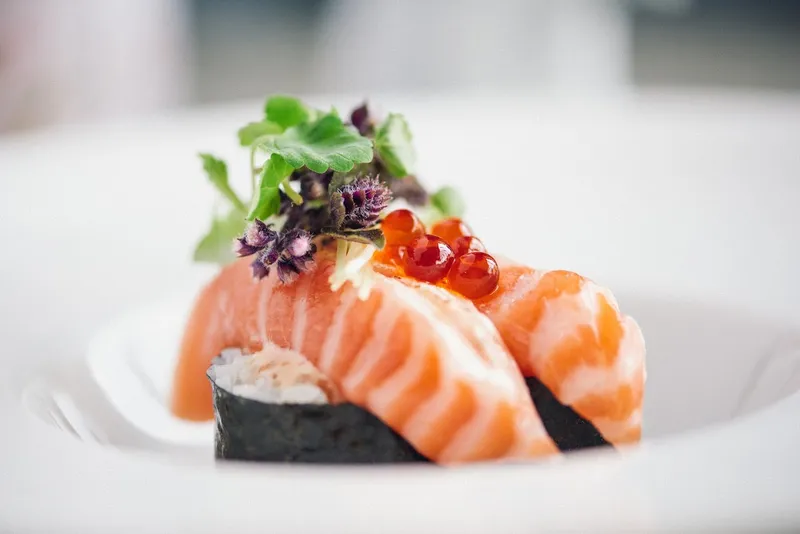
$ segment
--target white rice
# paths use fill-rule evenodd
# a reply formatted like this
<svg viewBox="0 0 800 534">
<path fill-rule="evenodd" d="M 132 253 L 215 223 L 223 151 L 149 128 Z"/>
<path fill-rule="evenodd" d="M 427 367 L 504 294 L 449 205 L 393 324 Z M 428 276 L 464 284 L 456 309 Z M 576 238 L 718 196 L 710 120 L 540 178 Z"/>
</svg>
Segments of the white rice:
<svg viewBox="0 0 800 534">
<path fill-rule="evenodd" d="M 238 349 L 225 349 L 219 357 L 215 358 L 209 370 L 209 376 L 217 386 L 237 396 L 268 403 L 281 404 L 326 404 L 331 402 L 322 386 L 331 391 L 329 380 L 299 353 L 272 345 L 255 354 L 244 354 Z"/>
</svg>

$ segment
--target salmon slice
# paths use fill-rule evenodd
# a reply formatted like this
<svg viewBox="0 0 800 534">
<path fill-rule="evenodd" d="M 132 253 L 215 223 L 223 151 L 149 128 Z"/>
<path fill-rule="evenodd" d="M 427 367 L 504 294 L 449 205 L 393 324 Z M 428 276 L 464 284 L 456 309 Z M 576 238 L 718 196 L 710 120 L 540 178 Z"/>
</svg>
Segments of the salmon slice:
<svg viewBox="0 0 800 534">
<path fill-rule="evenodd" d="M 184 332 L 173 388 L 172 410 L 178 417 L 194 420 L 213 419 L 211 389 L 205 374 L 211 360 L 225 348 L 242 348 L 249 351 L 259 351 L 267 342 L 299 351 L 330 379 L 348 401 L 369 410 L 431 460 L 445 464 L 504 458 L 527 458 L 558 453 L 536 411 L 517 366 L 490 321 L 468 301 L 436 287 L 379 275 L 367 300 L 360 300 L 350 283 L 333 293 L 327 283 L 334 267 L 331 251 L 319 250 L 316 269 L 288 285 L 279 284 L 274 272 L 259 282 L 253 280 L 247 258 L 225 267 L 199 295 Z"/>
<path fill-rule="evenodd" d="M 593 423 L 606 440 L 614 444 L 634 443 L 640 441 L 645 370 L 645 343 L 639 326 L 633 319 L 621 313 L 611 292 L 587 279 L 568 271 L 539 271 L 498 258 L 501 272 L 498 289 L 491 295 L 474 303 L 493 322 L 524 375 L 537 377 L 561 403 L 570 406 L 580 415 Z"/>
</svg>

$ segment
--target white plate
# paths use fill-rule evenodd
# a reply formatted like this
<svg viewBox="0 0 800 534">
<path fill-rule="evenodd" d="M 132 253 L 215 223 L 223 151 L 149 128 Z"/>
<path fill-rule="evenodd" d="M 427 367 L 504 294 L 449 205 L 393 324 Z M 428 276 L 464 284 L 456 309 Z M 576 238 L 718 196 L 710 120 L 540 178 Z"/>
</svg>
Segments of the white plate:
<svg viewBox="0 0 800 534">
<path fill-rule="evenodd" d="M 230 157 L 236 154 L 231 132 L 259 109 L 258 103 L 106 127 L 72 128 L 1 142 L 0 235 L 9 254 L 0 263 L 2 366 L 0 397 L 0 530 L 79 532 L 422 532 L 527 532 L 558 529 L 620 531 L 800 528 L 799 340 L 800 254 L 793 245 L 798 227 L 800 102 L 792 98 L 694 98 L 656 97 L 589 108 L 522 99 L 401 102 L 392 108 L 409 112 L 419 142 L 422 165 L 431 182 L 458 182 L 471 205 L 483 207 L 474 224 L 491 246 L 537 265 L 577 270 L 613 287 L 623 308 L 641 322 L 649 346 L 644 445 L 621 454 L 579 454 L 557 463 L 439 470 L 428 467 L 340 468 L 220 466 L 211 461 L 209 427 L 173 421 L 162 405 L 186 300 L 210 271 L 190 269 L 185 257 L 205 224 L 212 197 L 199 172 L 194 151 L 209 148 Z M 482 132 L 503 131 L 502 165 Z M 488 183 L 510 193 L 504 200 L 481 205 Z M 241 155 L 230 167 L 242 170 Z"/>
<path fill-rule="evenodd" d="M 171 496 L 168 508 L 181 515 L 176 524 L 206 528 L 217 522 L 232 530 L 257 533 L 264 523 L 241 509 L 267 507 L 270 521 L 288 526 L 312 509 L 331 523 L 324 529 L 336 532 L 367 532 L 380 525 L 382 530 L 439 532 L 454 525 L 464 532 L 487 532 L 492 527 L 524 532 L 536 527 L 580 529 L 723 527 L 761 527 L 800 524 L 796 490 L 799 471 L 795 452 L 800 444 L 800 392 L 800 331 L 709 307 L 621 295 L 621 300 L 639 319 L 648 336 L 650 376 L 645 406 L 645 445 L 616 453 L 592 452 L 570 455 L 553 462 L 499 467 L 479 466 L 444 470 L 436 467 L 322 468 L 271 466 L 220 469 L 213 463 L 212 424 L 184 422 L 171 417 L 166 404 L 180 330 L 191 298 L 180 298 L 141 310 L 113 323 L 93 340 L 86 361 L 53 366 L 30 383 L 23 393 L 23 408 L 82 440 L 89 447 L 119 450 L 131 470 L 133 465 L 168 485 L 134 497 L 154 514 L 166 510 L 154 501 L 163 490 Z M 100 486 L 82 488 L 95 497 L 75 508 L 89 514 L 100 488 L 130 500 L 134 496 L 119 487 Z M 747 502 L 749 514 L 731 514 L 731 506 Z M 124 511 L 109 524 L 125 523 L 133 519 Z M 417 511 L 410 517 L 398 515 L 397 507 Z M 174 470 L 174 465 L 191 466 L 191 473 Z M 300 493 L 289 498 L 283 483 Z"/>
</svg>

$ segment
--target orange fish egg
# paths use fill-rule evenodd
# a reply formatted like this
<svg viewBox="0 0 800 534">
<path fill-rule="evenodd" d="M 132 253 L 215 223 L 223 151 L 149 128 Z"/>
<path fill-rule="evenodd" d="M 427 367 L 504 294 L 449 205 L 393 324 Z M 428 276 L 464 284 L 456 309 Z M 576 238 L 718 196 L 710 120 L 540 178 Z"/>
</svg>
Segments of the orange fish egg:
<svg viewBox="0 0 800 534">
<path fill-rule="evenodd" d="M 415 214 L 409 210 L 405 209 L 400 209 L 389 213 L 381 223 L 381 229 L 388 245 L 408 245 L 415 238 L 425 234 L 425 228 L 423 224 Z"/>
<path fill-rule="evenodd" d="M 456 257 L 448 273 L 448 281 L 451 289 L 471 299 L 477 299 L 489 295 L 497 288 L 500 274 L 498 264 L 492 256 L 484 252 L 472 252 Z"/>
<path fill-rule="evenodd" d="M 441 237 L 449 246 L 453 247 L 456 239 L 465 236 L 472 236 L 472 231 L 460 218 L 451 217 L 437 222 L 432 226 L 431 231 L 432 234 Z"/>
</svg>

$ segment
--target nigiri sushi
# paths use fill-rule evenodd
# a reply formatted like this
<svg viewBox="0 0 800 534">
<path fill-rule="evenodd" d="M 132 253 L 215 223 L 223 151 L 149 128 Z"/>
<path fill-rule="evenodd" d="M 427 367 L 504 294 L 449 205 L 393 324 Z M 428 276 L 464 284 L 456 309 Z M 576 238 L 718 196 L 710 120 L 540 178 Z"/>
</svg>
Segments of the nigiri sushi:
<svg viewBox="0 0 800 534">
<path fill-rule="evenodd" d="M 557 452 L 538 416 L 520 372 L 490 321 L 468 302 L 442 289 L 408 279 L 396 279 L 377 274 L 368 298 L 362 301 L 352 283 L 332 292 L 328 281 L 335 269 L 332 253 L 324 248 L 316 253 L 316 266 L 290 284 L 281 283 L 276 271 L 255 283 L 248 260 L 240 260 L 228 266 L 200 293 L 185 331 L 174 385 L 173 410 L 177 416 L 201 421 L 213 417 L 211 391 L 205 373 L 214 358 L 226 348 L 237 347 L 253 353 L 269 345 L 297 351 L 330 380 L 346 401 L 369 411 L 404 438 L 424 457 L 440 463 L 460 463 L 484 459 L 527 458 Z"/>
<path fill-rule="evenodd" d="M 230 214 L 215 220 L 208 235 L 198 245 L 194 259 L 219 263 L 220 270 L 198 295 L 185 327 L 173 384 L 172 411 L 179 418 L 216 421 L 217 458 L 271 461 L 390 462 L 427 460 L 441 464 L 536 459 L 575 449 L 639 441 L 644 374 L 644 341 L 636 322 L 621 313 L 611 293 L 576 274 L 559 271 L 543 273 L 494 256 L 460 217 L 464 205 L 451 186 L 430 194 L 413 173 L 414 157 L 409 127 L 397 113 L 378 121 L 364 105 L 354 111 L 346 124 L 334 112 L 315 111 L 296 99 L 281 96 L 268 99 L 264 118 L 239 130 L 240 143 L 250 148 L 253 198 L 244 203 L 228 181 L 226 163 L 208 154 L 201 155 L 210 179 L 230 205 Z M 219 243 L 233 243 L 232 252 Z"/>
<path fill-rule="evenodd" d="M 538 271 L 531 268 L 507 262 L 502 264 L 499 290 L 475 303 L 493 321 L 525 377 L 537 377 L 562 404 L 569 406 L 594 425 L 607 441 L 619 445 L 638 442 L 641 436 L 642 410 L 645 379 L 645 344 L 641 330 L 634 319 L 621 313 L 618 304 L 610 291 L 575 273 L 564 271 Z"/>
</svg>

